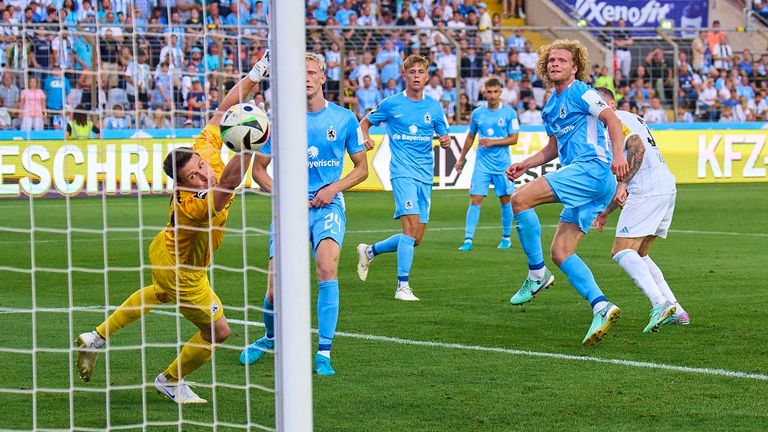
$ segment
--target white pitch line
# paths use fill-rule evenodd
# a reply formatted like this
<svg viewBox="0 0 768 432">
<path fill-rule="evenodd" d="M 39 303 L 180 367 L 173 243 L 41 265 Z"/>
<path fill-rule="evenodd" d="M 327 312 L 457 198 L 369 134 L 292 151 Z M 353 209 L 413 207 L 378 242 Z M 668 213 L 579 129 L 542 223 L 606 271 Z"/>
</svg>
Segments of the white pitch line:
<svg viewBox="0 0 768 432">
<path fill-rule="evenodd" d="M 729 236 L 749 237 L 768 238 L 768 233 L 748 233 L 717 231 L 695 230 L 680 230 L 672 229 L 669 233 L 679 234 Z M 350 230 L 346 231 L 346 234 L 380 234 L 401 232 L 401 228 L 390 228 L 388 229 Z M 465 231 L 465 226 L 459 227 L 438 227 L 428 228 L 427 231 L 435 231 L 439 232 L 452 231 Z M 72 243 L 102 242 L 103 238 L 81 238 L 75 237 L 71 239 Z M 54 243 L 67 243 L 65 238 L 58 239 L 48 239 L 36 240 L 36 244 Z M 130 237 L 108 237 L 108 241 L 138 241 L 137 235 Z M 10 240 L 0 241 L 0 245 L 29 244 L 29 240 Z M 479 230 L 500 229 L 500 225 L 482 225 L 475 228 Z M 247 233 L 246 237 L 264 237 L 268 233 Z M 614 227 L 606 226 L 605 230 L 608 234 L 616 228 Z M 558 225 L 549 224 L 545 224 L 541 227 L 550 228 L 554 228 Z M 145 239 L 149 239 L 154 236 L 144 236 Z M 4 231 L 0 227 L 0 233 Z"/>
<path fill-rule="evenodd" d="M 336 332 L 336 336 L 378 342 L 383 342 L 404 345 L 482 352 L 490 352 L 518 356 L 535 357 L 608 364 L 647 369 L 654 369 L 695 374 L 768 381 L 768 374 L 753 373 L 721 369 L 705 368 L 682 366 L 659 363 L 574 355 L 557 353 L 532 351 L 495 347 L 491 347 L 453 343 L 412 340 L 378 335 L 343 332 Z M 227 323 L 263 328 L 264 324 L 260 322 L 228 318 Z M 177 313 L 161 310 L 151 310 L 154 314 L 172 317 L 183 316 Z M 0 315 L 31 313 L 31 310 L 0 310 Z M 104 309 L 100 306 L 78 306 L 77 310 L 93 310 Z M 67 312 L 68 308 L 45 308 L 44 312 Z M 108 306 L 110 310 L 117 309 L 113 306 Z M 312 333 L 317 333 L 317 329 L 312 329 Z"/>
<path fill-rule="evenodd" d="M 611 364 L 631 367 L 707 375 L 768 381 L 768 374 L 752 373 L 722 369 L 702 368 L 663 364 L 659 363 L 574 355 L 557 353 L 531 351 L 505 348 L 440 342 L 411 340 L 407 339 L 376 335 L 344 332 L 336 332 L 336 336 L 379 342 L 383 342 L 404 345 L 451 349 L 469 351 L 489 352 L 519 356 L 550 358 L 554 359 Z M 227 319 L 228 323 L 244 325 L 255 327 L 264 327 L 264 323 L 235 319 Z M 154 310 L 153 313 L 176 317 L 178 313 L 158 310 Z M 317 329 L 312 329 L 312 333 L 317 333 Z"/>
</svg>

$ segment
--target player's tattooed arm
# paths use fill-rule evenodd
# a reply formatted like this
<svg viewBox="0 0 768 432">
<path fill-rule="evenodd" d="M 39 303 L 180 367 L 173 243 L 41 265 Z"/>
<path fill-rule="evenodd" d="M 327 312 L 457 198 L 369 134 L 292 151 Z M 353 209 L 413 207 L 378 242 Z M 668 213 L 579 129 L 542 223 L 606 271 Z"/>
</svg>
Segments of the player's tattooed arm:
<svg viewBox="0 0 768 432">
<path fill-rule="evenodd" d="M 640 168 L 642 164 L 645 148 L 638 134 L 634 134 L 629 137 L 626 142 L 627 156 L 628 171 L 623 181 L 624 184 L 628 184 Z"/>
</svg>

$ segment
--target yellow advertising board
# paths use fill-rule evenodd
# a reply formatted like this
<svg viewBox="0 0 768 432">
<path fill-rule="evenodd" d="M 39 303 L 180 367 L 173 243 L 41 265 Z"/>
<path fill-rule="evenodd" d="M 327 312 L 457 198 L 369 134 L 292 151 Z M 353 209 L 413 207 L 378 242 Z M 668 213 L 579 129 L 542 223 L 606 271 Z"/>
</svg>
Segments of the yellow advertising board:
<svg viewBox="0 0 768 432">
<path fill-rule="evenodd" d="M 165 193 L 173 187 L 172 180 L 166 177 L 162 169 L 162 162 L 166 154 L 175 147 L 192 145 L 193 139 L 133 138 L 134 139 L 67 141 L 52 140 L 18 141 L 0 141 L 0 196 L 97 194 L 103 191 L 109 194 L 150 193 Z M 768 181 L 766 170 L 768 163 L 767 130 L 758 129 L 684 130 L 654 130 L 654 136 L 663 156 L 679 183 L 727 183 Z M 437 189 L 468 189 L 474 164 L 474 150 L 469 153 L 466 169 L 459 175 L 454 168 L 467 132 L 452 133 L 452 146 L 447 149 L 439 148 L 434 141 L 435 170 L 434 184 Z M 359 190 L 390 190 L 389 165 L 390 156 L 388 140 L 382 135 L 374 135 L 375 148 L 368 152 L 369 178 L 355 188 Z M 511 148 L 512 161 L 518 161 L 538 151 L 548 141 L 545 132 L 521 132 L 517 145 Z M 556 160 L 544 166 L 530 171 L 517 181 L 523 183 L 560 167 Z M 352 168 L 351 162 L 347 156 L 344 167 L 345 174 Z M 225 148 L 221 153 L 225 162 L 231 155 Z"/>
</svg>

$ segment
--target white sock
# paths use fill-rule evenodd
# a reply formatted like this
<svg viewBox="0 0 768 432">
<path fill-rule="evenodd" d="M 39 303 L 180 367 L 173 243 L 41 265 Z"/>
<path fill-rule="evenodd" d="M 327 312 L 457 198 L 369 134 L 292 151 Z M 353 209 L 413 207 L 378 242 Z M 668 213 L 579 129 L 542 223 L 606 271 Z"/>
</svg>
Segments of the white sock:
<svg viewBox="0 0 768 432">
<path fill-rule="evenodd" d="M 546 271 L 546 267 L 543 267 L 540 269 L 533 270 L 529 269 L 529 273 L 528 277 L 532 280 L 534 280 L 538 281 L 543 279 Z"/>
<path fill-rule="evenodd" d="M 608 305 L 608 302 L 606 301 L 600 301 L 593 306 L 593 314 L 596 314 Z"/>
<path fill-rule="evenodd" d="M 97 348 L 102 348 L 106 344 L 106 340 L 96 331 L 95 330 L 91 333 L 95 336 L 95 340 L 94 343 Z"/>
<path fill-rule="evenodd" d="M 678 302 L 675 296 L 672 292 L 664 277 L 662 272 L 652 259 L 648 256 L 644 256 L 643 259 L 649 270 L 656 284 L 663 295 L 669 303 L 678 303 Z"/>
<path fill-rule="evenodd" d="M 329 358 L 331 357 L 331 351 L 329 350 L 321 350 L 323 351 L 318 351 L 317 353 L 324 357 Z"/>
<path fill-rule="evenodd" d="M 632 249 L 625 249 L 615 254 L 613 258 L 622 269 L 628 274 L 635 284 L 650 301 L 654 307 L 664 303 L 665 297 L 653 277 L 648 267 L 636 251 Z"/>
<path fill-rule="evenodd" d="M 398 281 L 397 289 L 400 289 L 404 287 L 409 286 L 409 285 L 408 281 Z"/>
</svg>

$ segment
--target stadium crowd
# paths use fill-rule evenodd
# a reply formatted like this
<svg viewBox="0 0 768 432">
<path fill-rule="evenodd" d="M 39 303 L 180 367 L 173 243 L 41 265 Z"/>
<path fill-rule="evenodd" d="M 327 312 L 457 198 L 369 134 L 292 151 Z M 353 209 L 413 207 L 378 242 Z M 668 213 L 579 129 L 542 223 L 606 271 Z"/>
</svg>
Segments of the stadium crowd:
<svg viewBox="0 0 768 432">
<path fill-rule="evenodd" d="M 0 129 L 67 129 L 75 111 L 91 114 L 77 116 L 79 122 L 92 122 L 96 130 L 105 129 L 200 127 L 223 96 L 266 50 L 268 2 L 257 0 L 195 0 L 0 0 Z M 489 13 L 487 4 L 478 0 L 307 0 L 307 49 L 323 54 L 328 65 L 326 96 L 355 111 L 361 118 L 382 99 L 403 89 L 400 67 L 405 56 L 416 53 L 429 59 L 431 77 L 426 93 L 441 102 L 448 117 L 466 123 L 472 110 L 484 103 L 481 88 L 487 77 L 498 76 L 504 84 L 502 101 L 517 109 L 523 125 L 541 124 L 541 109 L 549 94 L 535 72 L 538 55 L 520 29 L 505 35 L 500 29 L 502 16 Z M 642 57 L 629 55 L 633 35 L 620 20 L 608 31 L 617 48 L 615 66 L 595 65 L 590 77 L 595 85 L 615 90 L 620 108 L 642 114 L 649 123 L 677 121 L 752 121 L 768 119 L 768 53 L 756 57 L 748 50 L 733 53 L 726 31 L 701 32 L 677 58 L 657 47 Z M 265 84 L 255 100 L 269 110 L 270 93 Z M 505 7 L 522 12 L 522 1 L 504 2 Z M 679 94 L 674 94 L 673 61 L 678 70 Z M 676 117 L 670 110 L 675 97 L 679 105 Z"/>
</svg>

